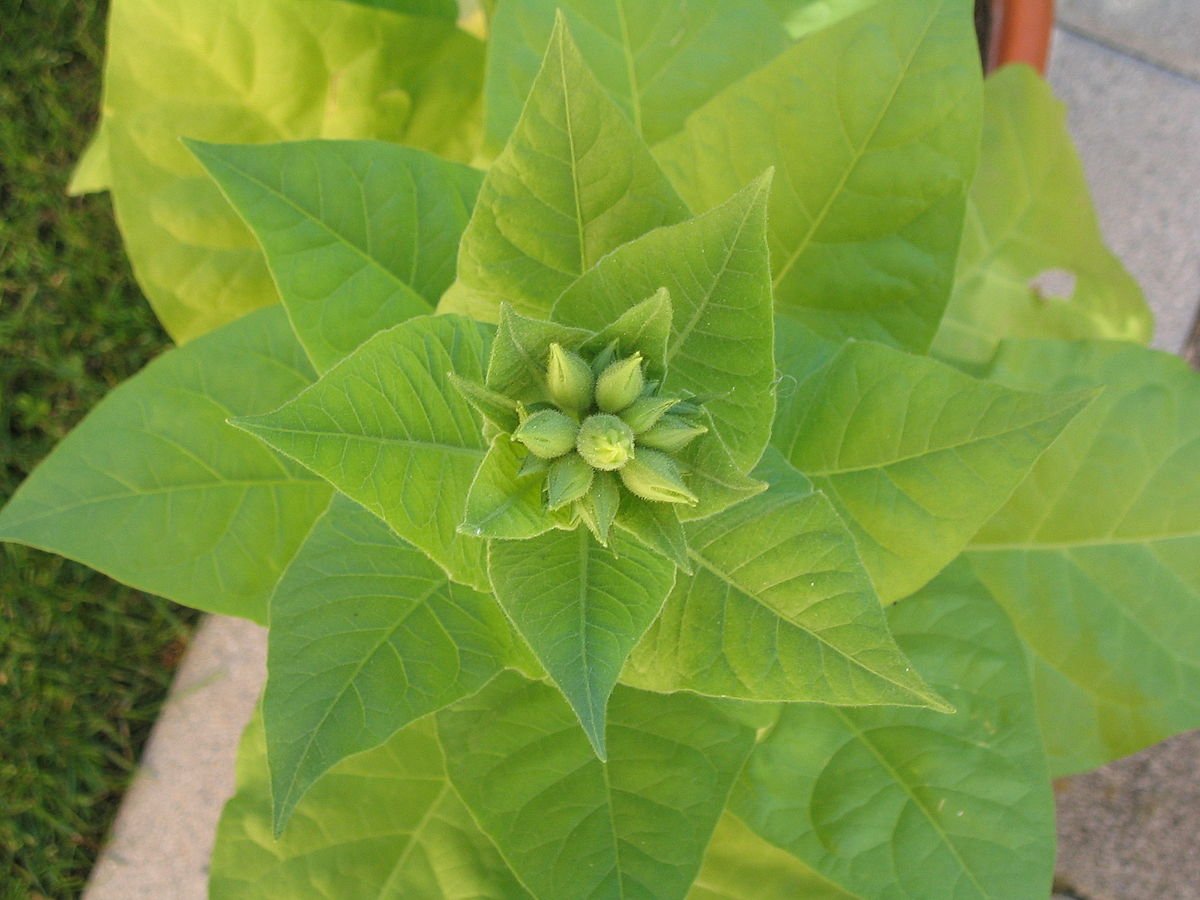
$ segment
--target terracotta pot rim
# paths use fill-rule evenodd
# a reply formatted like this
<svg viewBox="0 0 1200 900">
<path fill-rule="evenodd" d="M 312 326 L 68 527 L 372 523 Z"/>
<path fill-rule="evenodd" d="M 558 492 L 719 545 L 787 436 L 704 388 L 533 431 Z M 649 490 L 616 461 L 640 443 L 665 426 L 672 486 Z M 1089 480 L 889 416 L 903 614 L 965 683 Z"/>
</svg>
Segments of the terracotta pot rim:
<svg viewBox="0 0 1200 900">
<path fill-rule="evenodd" d="M 988 55 L 989 68 L 994 68 L 1010 63 L 1027 63 L 1044 75 L 1048 59 L 1054 20 L 1054 0 L 991 0 L 992 34 Z"/>
</svg>

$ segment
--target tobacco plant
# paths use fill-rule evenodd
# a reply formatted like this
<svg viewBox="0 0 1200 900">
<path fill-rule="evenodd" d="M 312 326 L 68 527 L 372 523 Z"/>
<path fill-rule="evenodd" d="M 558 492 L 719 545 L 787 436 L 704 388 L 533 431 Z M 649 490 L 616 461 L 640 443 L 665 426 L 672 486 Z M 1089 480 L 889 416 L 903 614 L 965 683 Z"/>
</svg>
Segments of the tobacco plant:
<svg viewBox="0 0 1200 900">
<path fill-rule="evenodd" d="M 1102 244 L 1059 107 L 1032 71 L 1006 68 L 983 83 L 967 0 L 820 3 L 581 0 L 501 0 L 459 28 L 453 3 L 313 0 L 114 0 L 103 124 L 77 175 L 77 189 L 110 188 L 137 276 L 178 346 L 114 391 L 41 465 L 0 513 L 0 538 L 47 549 L 184 604 L 269 625 L 268 684 L 240 752 L 237 793 L 223 814 L 210 876 L 212 897 L 1036 898 L 1048 895 L 1055 857 L 1052 777 L 1083 771 L 1200 723 L 1200 385 L 1179 360 L 1145 349 L 1151 320 L 1136 286 Z M 1050 296 L 1040 276 L 1059 269 L 1075 281 L 1069 296 Z"/>
</svg>

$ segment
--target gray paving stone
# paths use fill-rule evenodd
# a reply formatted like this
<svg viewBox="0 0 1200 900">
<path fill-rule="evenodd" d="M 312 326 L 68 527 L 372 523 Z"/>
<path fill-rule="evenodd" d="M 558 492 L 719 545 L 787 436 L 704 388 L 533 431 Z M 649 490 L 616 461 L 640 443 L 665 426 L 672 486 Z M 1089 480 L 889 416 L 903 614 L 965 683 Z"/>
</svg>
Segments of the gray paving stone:
<svg viewBox="0 0 1200 900">
<path fill-rule="evenodd" d="M 1060 841 L 1058 867 L 1059 887 L 1084 900 L 1200 900 L 1200 843 L 1197 839 L 1200 821 L 1200 732 L 1192 732 L 1097 771 L 1062 782 L 1057 792 Z"/>
<path fill-rule="evenodd" d="M 1200 79 L 1200 4 L 1193 0 L 1057 0 L 1057 20 L 1068 28 L 1173 71 Z"/>
<path fill-rule="evenodd" d="M 265 676 L 266 630 L 245 621 L 222 617 L 208 617 L 196 632 L 144 753 L 138 775 L 125 798 L 106 847 L 93 871 L 83 900 L 203 900 L 207 892 L 207 871 L 220 811 L 234 787 L 234 764 L 238 739 L 255 706 Z"/>
<path fill-rule="evenodd" d="M 1069 127 L 1077 141 L 1107 240 L 1141 284 L 1158 318 L 1155 346 L 1177 353 L 1181 350 L 1200 303 L 1200 83 L 1167 72 L 1061 30 L 1056 33 L 1049 76 L 1057 94 L 1067 103 Z"/>
</svg>

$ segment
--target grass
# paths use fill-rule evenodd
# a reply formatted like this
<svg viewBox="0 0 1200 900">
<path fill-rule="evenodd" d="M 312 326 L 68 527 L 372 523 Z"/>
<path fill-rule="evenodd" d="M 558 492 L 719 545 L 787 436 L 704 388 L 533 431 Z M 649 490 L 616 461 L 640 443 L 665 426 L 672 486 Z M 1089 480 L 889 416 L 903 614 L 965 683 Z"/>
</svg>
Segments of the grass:
<svg viewBox="0 0 1200 900">
<path fill-rule="evenodd" d="M 3 39 L 0 43 L 0 502 L 7 498 L 35 464 L 114 386 L 135 372 L 166 345 L 166 339 L 132 279 L 105 195 L 70 200 L 64 193 L 71 167 L 89 137 L 98 104 L 106 3 L 99 0 L 0 0 Z M 195 619 L 192 613 L 118 585 L 75 564 L 24 548 L 3 546 L 0 559 L 0 897 L 72 897 L 81 891 Z"/>
</svg>

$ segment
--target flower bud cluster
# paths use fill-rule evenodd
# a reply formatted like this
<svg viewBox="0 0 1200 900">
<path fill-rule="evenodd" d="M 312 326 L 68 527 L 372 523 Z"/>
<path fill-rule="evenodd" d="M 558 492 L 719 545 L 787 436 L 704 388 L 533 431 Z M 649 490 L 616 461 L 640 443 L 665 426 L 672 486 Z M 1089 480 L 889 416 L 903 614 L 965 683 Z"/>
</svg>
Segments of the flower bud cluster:
<svg viewBox="0 0 1200 900">
<path fill-rule="evenodd" d="M 589 359 L 556 343 L 550 345 L 545 371 L 545 394 L 549 402 L 518 406 L 519 423 L 511 438 L 530 451 L 524 471 L 546 471 L 545 493 L 548 508 L 553 511 L 571 508 L 603 539 L 615 515 L 619 499 L 618 482 L 633 496 L 652 502 L 695 505 L 697 498 L 685 482 L 674 456 L 707 429 L 696 421 L 697 407 L 681 399 L 659 395 L 657 383 L 647 379 L 645 361 L 639 352 L 622 357 L 613 343 Z"/>
</svg>

